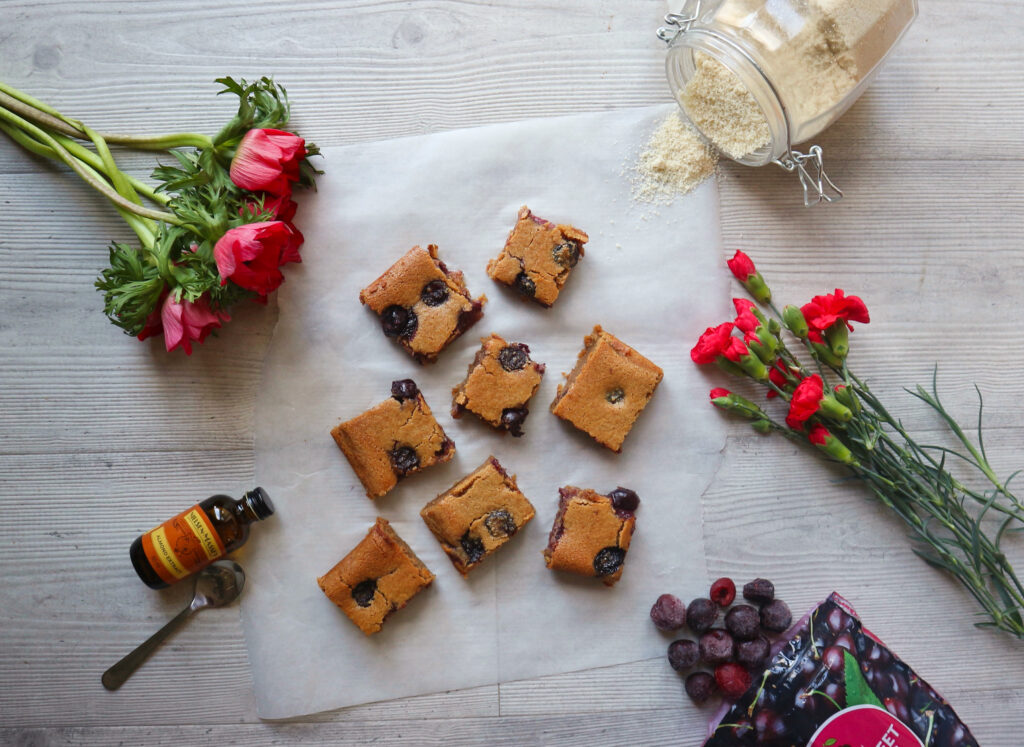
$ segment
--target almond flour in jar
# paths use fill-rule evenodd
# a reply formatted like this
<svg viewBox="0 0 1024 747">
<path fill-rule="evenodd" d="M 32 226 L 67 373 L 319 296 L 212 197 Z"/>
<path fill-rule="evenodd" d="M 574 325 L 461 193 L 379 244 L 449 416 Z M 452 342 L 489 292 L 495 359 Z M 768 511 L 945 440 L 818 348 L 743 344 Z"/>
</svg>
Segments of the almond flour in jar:
<svg viewBox="0 0 1024 747">
<path fill-rule="evenodd" d="M 670 44 L 666 69 L 675 98 L 689 119 L 719 151 L 745 165 L 758 166 L 773 162 L 795 171 L 808 157 L 793 151 L 793 146 L 811 139 L 836 120 L 859 96 L 917 14 L 917 0 L 686 0 L 682 12 L 666 16 L 670 25 L 659 30 L 659 36 Z M 813 149 L 820 173 L 820 149 Z"/>
</svg>

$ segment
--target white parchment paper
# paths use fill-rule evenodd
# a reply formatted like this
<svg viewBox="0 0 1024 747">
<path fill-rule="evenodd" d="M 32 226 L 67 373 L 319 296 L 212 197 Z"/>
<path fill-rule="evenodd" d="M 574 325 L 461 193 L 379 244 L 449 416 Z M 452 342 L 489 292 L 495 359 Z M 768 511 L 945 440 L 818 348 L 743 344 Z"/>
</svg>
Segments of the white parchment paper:
<svg viewBox="0 0 1024 747">
<path fill-rule="evenodd" d="M 707 400 L 708 383 L 689 359 L 689 349 L 707 321 L 728 314 L 728 281 L 722 260 L 716 188 L 712 180 L 671 206 L 638 205 L 630 200 L 628 166 L 669 106 L 525 122 L 326 150 L 318 192 L 303 200 L 298 218 L 306 237 L 302 266 L 291 266 L 278 298 L 280 314 L 268 355 L 256 411 L 256 478 L 272 496 L 279 512 L 255 529 L 244 559 L 249 578 L 241 607 L 261 718 L 281 718 L 374 701 L 540 676 L 663 656 L 667 640 L 646 619 L 652 600 L 667 590 L 686 598 L 708 593 L 701 532 L 700 496 L 716 470 L 725 427 Z M 360 305 L 357 293 L 411 246 L 436 242 L 447 265 L 464 271 L 471 292 L 489 296 L 483 319 L 446 351 L 436 365 L 420 366 L 382 334 L 377 317 Z M 386 497 L 371 502 L 329 434 L 331 427 L 388 397 L 391 380 L 413 377 L 458 450 L 453 461 L 408 478 Z M 617 456 L 547 411 L 563 372 L 571 370 L 586 335 L 597 322 L 661 366 L 666 376 Z M 481 464 L 490 453 L 498 457 L 536 508 L 536 518 L 506 546 L 463 580 L 418 515 L 424 504 Z M 377 515 L 385 516 L 438 578 L 387 622 L 382 632 L 367 638 L 321 592 L 315 580 L 359 542 Z M 558 487 L 569 484 L 605 491 L 624 484 L 642 497 L 635 534 L 621 581 L 615 587 L 546 570 L 541 554 L 557 507 Z M 451 389 L 462 379 L 482 337 L 492 332 L 530 345 L 533 358 L 549 366 L 520 439 L 501 435 L 468 414 L 457 422 L 450 417 Z M 485 276 L 486 261 L 498 253 L 523 203 L 548 220 L 571 223 L 590 233 L 590 243 L 553 309 L 523 302 Z"/>
</svg>

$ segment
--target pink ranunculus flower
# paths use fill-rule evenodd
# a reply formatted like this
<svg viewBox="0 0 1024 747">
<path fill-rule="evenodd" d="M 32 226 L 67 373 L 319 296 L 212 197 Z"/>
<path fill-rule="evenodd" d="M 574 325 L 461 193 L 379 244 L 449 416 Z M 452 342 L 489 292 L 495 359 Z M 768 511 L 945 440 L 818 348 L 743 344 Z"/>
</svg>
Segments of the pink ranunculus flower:
<svg viewBox="0 0 1024 747">
<path fill-rule="evenodd" d="M 179 347 L 183 349 L 187 355 L 191 355 L 193 341 L 202 343 L 212 330 L 221 327 L 221 322 L 231 320 L 226 313 L 212 310 L 206 297 L 202 296 L 193 302 L 182 299 L 175 300 L 175 293 L 169 293 L 164 300 L 160 313 L 160 319 L 162 324 L 166 350 L 170 352 Z"/>
<path fill-rule="evenodd" d="M 302 262 L 298 250 L 303 241 L 302 234 L 289 224 L 281 221 L 267 221 L 241 225 L 226 232 L 215 244 L 213 253 L 223 285 L 229 279 L 237 285 L 264 295 L 276 290 L 284 280 L 280 266 L 288 262 Z"/>
<path fill-rule="evenodd" d="M 298 180 L 300 163 L 305 157 L 304 139 L 292 133 L 274 129 L 250 129 L 243 137 L 232 160 L 229 173 L 232 182 L 243 189 L 254 191 L 264 191 L 277 196 L 290 195 L 292 183 Z"/>
</svg>

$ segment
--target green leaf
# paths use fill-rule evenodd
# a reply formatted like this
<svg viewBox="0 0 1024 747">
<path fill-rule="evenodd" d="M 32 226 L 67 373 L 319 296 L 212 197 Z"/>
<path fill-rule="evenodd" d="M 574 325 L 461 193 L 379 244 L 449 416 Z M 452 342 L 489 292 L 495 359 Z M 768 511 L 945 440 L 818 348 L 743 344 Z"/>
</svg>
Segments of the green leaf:
<svg viewBox="0 0 1024 747">
<path fill-rule="evenodd" d="M 846 708 L 858 705 L 872 705 L 882 708 L 882 704 L 868 685 L 864 678 L 857 660 L 849 651 L 844 650 L 844 671 L 846 698 Z"/>
</svg>

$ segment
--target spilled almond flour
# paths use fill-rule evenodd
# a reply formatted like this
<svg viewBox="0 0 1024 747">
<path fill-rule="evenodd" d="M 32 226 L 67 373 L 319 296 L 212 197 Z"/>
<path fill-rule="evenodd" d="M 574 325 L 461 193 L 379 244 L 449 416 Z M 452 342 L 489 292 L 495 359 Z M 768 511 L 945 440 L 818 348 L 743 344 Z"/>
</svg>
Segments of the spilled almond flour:
<svg viewBox="0 0 1024 747">
<path fill-rule="evenodd" d="M 676 110 L 672 112 L 659 124 L 635 163 L 631 180 L 632 196 L 635 201 L 659 204 L 669 204 L 677 197 L 687 194 L 716 172 L 718 157 Z"/>
</svg>

